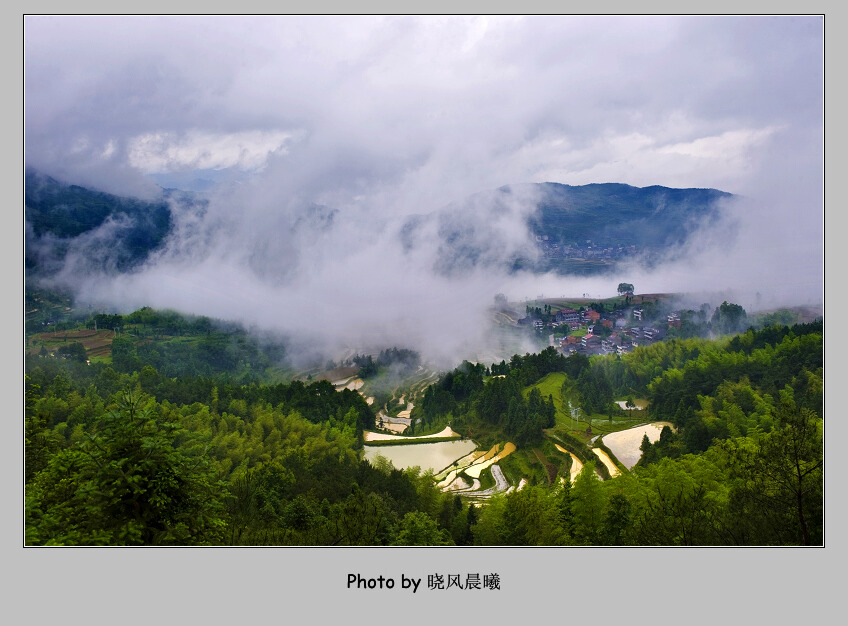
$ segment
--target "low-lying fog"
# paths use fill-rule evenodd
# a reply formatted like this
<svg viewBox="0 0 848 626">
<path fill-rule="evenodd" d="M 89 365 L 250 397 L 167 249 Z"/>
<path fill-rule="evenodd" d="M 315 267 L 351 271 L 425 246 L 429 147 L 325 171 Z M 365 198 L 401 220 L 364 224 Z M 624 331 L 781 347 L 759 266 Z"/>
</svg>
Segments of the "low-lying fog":
<svg viewBox="0 0 848 626">
<path fill-rule="evenodd" d="M 733 301 L 751 311 L 778 305 L 819 304 L 823 301 L 823 32 L 820 18 L 655 16 L 469 17 L 148 16 L 26 16 L 26 163 L 66 181 L 124 195 L 148 195 L 156 190 L 152 177 L 181 176 L 188 181 L 193 171 L 217 172 L 222 183 L 209 192 L 209 209 L 201 215 L 177 207 L 175 230 L 163 249 L 135 273 L 119 276 L 83 275 L 72 257 L 66 276 L 82 298 L 126 312 L 146 305 L 235 320 L 286 334 L 305 355 L 398 346 L 417 349 L 425 358 L 451 365 L 486 348 L 491 333 L 488 309 L 498 292 L 517 302 L 540 296 L 614 296 L 619 282 L 634 283 L 637 293 L 696 292 L 695 303 Z M 719 226 L 697 234 L 685 250 L 670 250 L 667 261 L 651 271 L 636 263 L 611 276 L 584 278 L 507 273 L 505 263 L 534 249 L 524 220 L 535 205 L 533 197 L 518 197 L 497 212 L 482 206 L 459 217 L 475 258 L 446 273 L 438 220 L 422 220 L 409 241 L 408 221 L 480 192 L 515 183 L 548 181 L 577 185 L 595 182 L 714 188 L 738 195 Z"/>
</svg>

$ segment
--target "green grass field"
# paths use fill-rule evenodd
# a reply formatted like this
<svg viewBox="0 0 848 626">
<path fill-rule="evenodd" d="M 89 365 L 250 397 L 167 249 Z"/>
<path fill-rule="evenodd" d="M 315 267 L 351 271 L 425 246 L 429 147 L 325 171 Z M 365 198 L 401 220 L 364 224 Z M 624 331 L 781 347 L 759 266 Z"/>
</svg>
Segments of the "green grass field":
<svg viewBox="0 0 848 626">
<path fill-rule="evenodd" d="M 567 378 L 566 373 L 559 373 L 555 372 L 547 375 L 535 384 L 525 389 L 524 394 L 525 398 L 529 397 L 530 391 L 534 388 L 538 388 L 543 398 L 547 399 L 550 395 L 553 399 L 554 405 L 556 409 L 556 425 L 562 427 L 570 427 L 572 422 L 569 409 L 564 408 L 562 392 L 562 387 Z"/>
</svg>

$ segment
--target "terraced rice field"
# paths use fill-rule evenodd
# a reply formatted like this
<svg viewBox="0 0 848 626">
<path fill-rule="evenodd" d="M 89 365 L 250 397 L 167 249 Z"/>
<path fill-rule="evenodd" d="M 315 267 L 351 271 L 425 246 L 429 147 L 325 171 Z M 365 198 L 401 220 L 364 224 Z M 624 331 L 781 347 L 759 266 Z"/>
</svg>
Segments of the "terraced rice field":
<svg viewBox="0 0 848 626">
<path fill-rule="evenodd" d="M 419 369 L 416 375 L 421 377 L 408 387 L 410 399 L 413 399 L 423 394 L 427 387 L 431 384 L 437 381 L 439 376 L 438 372 L 419 366 Z"/>
<path fill-rule="evenodd" d="M 479 481 L 475 479 L 476 489 L 466 491 L 460 493 L 467 498 L 478 500 L 487 499 L 498 493 L 509 492 L 514 488 L 509 485 L 499 465 L 495 464 L 491 466 L 491 475 L 495 481 L 495 485 L 485 490 L 479 490 Z M 519 488 L 524 485 L 520 483 Z"/>
<path fill-rule="evenodd" d="M 607 454 L 602 450 L 598 448 L 592 448 L 592 451 L 608 469 L 611 477 L 615 477 L 621 473 L 617 466 L 613 462 Z"/>
<path fill-rule="evenodd" d="M 571 456 L 572 462 L 570 473 L 570 479 L 573 484 L 577 476 L 583 468 L 583 463 L 572 453 L 563 447 L 558 444 L 555 444 L 555 447 L 560 451 Z"/>
<path fill-rule="evenodd" d="M 483 470 L 509 455 L 509 454 L 515 450 L 515 446 L 510 442 L 504 445 L 504 449 L 490 458 L 474 464 L 464 470 L 467 475 L 473 478 L 478 478 Z"/>
<path fill-rule="evenodd" d="M 364 434 L 365 441 L 386 440 L 407 440 L 412 441 L 431 438 L 450 437 L 461 437 L 461 435 L 453 430 L 448 426 L 438 433 L 428 435 L 424 435 L 416 437 L 405 437 L 394 435 L 390 435 L 382 433 L 377 433 L 370 431 L 365 431 Z"/>
<path fill-rule="evenodd" d="M 356 391 L 357 390 L 364 386 L 364 381 L 360 378 L 354 375 L 354 376 L 331 381 L 331 384 L 338 390 L 347 389 Z"/>
<path fill-rule="evenodd" d="M 111 330 L 79 329 L 81 330 L 57 331 L 37 334 L 32 336 L 27 347 L 27 352 L 31 354 L 38 354 L 43 346 L 51 353 L 60 347 L 73 342 L 81 343 L 85 349 L 89 358 L 94 357 L 107 356 L 111 355 L 111 344 L 116 334 Z"/>
<path fill-rule="evenodd" d="M 640 447 L 643 438 L 646 434 L 652 443 L 658 440 L 664 426 L 674 427 L 670 422 L 654 422 L 603 436 L 602 440 L 619 461 L 629 469 L 635 466 L 642 454 Z"/>
<path fill-rule="evenodd" d="M 476 445 L 472 440 L 457 440 L 428 443 L 417 442 L 409 445 L 377 446 L 364 445 L 364 459 L 372 460 L 379 456 L 386 458 L 398 469 L 404 469 L 417 466 L 423 471 L 431 470 L 437 472 L 452 466 L 455 460 L 468 454 Z"/>
<path fill-rule="evenodd" d="M 460 493 L 466 497 L 487 498 L 494 494 L 505 491 L 510 487 L 497 462 L 515 451 L 515 445 L 508 441 L 501 448 L 501 444 L 496 444 L 488 451 L 475 451 L 458 460 L 452 465 L 435 476 L 438 481 L 437 486 L 444 491 L 449 491 Z M 493 488 L 480 491 L 480 474 L 489 467 L 496 484 Z M 468 485 L 465 477 L 472 479 L 472 484 Z"/>
</svg>

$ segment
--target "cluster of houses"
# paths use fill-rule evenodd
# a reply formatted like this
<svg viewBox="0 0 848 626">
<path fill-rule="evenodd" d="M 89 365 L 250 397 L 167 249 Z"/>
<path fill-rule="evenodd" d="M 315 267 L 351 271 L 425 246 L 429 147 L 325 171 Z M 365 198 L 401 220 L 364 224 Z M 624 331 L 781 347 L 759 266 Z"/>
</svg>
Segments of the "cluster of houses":
<svg viewBox="0 0 848 626">
<path fill-rule="evenodd" d="M 558 311 L 547 323 L 536 315 L 530 315 L 517 321 L 520 326 L 532 327 L 542 332 L 545 328 L 555 329 L 564 326 L 569 326 L 569 334 L 554 343 L 558 350 L 567 355 L 581 353 L 586 355 L 615 353 L 622 354 L 629 352 L 639 345 L 647 345 L 664 339 L 668 328 L 680 326 L 680 315 L 676 312 L 667 316 L 667 325 L 661 328 L 643 324 L 643 312 L 641 308 L 625 309 L 603 314 L 591 309 L 579 311 L 568 308 Z M 585 328 L 585 333 L 574 332 Z"/>
<path fill-rule="evenodd" d="M 609 260 L 635 256 L 638 250 L 636 245 L 614 245 L 595 242 L 588 240 L 583 244 L 566 244 L 560 245 L 555 238 L 547 235 L 536 235 L 536 241 L 537 245 L 547 257 L 561 257 L 569 259 L 598 259 Z"/>
</svg>

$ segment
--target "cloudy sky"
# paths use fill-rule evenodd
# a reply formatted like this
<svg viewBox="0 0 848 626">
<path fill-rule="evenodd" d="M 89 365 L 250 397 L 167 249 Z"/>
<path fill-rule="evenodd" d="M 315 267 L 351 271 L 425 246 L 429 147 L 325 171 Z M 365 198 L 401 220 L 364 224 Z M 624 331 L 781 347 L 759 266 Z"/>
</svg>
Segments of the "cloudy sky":
<svg viewBox="0 0 848 626">
<path fill-rule="evenodd" d="M 272 327 L 301 330 L 299 318 L 360 343 L 379 340 L 375 326 L 395 340 L 430 342 L 440 332 L 446 350 L 459 349 L 481 324 L 474 311 L 500 291 L 515 299 L 539 295 L 613 295 L 619 279 L 634 283 L 639 291 L 687 291 L 696 288 L 736 294 L 741 302 L 756 292 L 799 302 L 821 302 L 823 290 L 823 21 L 820 17 L 530 16 L 472 17 L 30 16 L 25 19 L 25 162 L 64 180 L 120 194 L 145 196 L 156 192 L 155 181 L 214 176 L 229 183 L 213 196 L 207 216 L 182 215 L 170 247 L 135 276 L 89 282 L 86 293 L 122 306 L 170 306 Z M 705 234 L 689 260 L 650 274 L 634 267 L 629 275 L 594 281 L 478 275 L 449 280 L 431 273 L 426 245 L 415 258 L 401 255 L 394 225 L 480 191 L 523 182 L 619 182 L 637 186 L 712 187 L 744 196 L 733 238 L 724 229 Z M 293 228 L 310 202 L 338 209 L 329 233 Z M 502 223 L 506 250 L 522 244 L 521 219 Z"/>
</svg>

